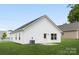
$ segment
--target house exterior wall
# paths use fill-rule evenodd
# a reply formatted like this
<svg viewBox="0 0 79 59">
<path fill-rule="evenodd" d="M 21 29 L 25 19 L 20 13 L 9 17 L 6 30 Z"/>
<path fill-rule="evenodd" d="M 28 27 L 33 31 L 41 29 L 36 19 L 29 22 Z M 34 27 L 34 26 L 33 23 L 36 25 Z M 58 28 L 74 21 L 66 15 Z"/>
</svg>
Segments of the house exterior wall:
<svg viewBox="0 0 79 59">
<path fill-rule="evenodd" d="M 13 41 L 24 44 L 29 44 L 30 40 L 35 40 L 35 43 L 44 43 L 42 44 L 47 43 L 60 43 L 61 41 L 61 34 L 59 30 L 54 26 L 53 25 L 50 21 L 45 18 L 43 18 L 37 22 L 33 24 L 31 24 L 27 27 L 23 30 L 25 31 L 21 31 L 11 35 L 15 36 L 13 35 L 17 34 L 18 37 L 18 33 L 21 33 L 21 40 L 17 39 L 19 40 L 15 40 L 15 39 L 14 37 Z M 57 40 L 51 40 L 51 33 L 56 33 L 57 35 Z M 46 33 L 46 38 L 47 36 L 46 40 L 44 37 L 44 33 Z"/>
<path fill-rule="evenodd" d="M 23 36 L 24 32 L 22 31 L 20 32 L 18 32 L 10 35 L 10 41 L 12 41 L 18 43 L 22 43 L 23 45 L 24 39 L 23 41 L 24 37 L 24 34 Z M 20 41 L 19 38 L 19 33 L 20 35 Z"/>
<path fill-rule="evenodd" d="M 77 31 L 68 31 L 64 32 L 64 34 L 62 36 L 62 38 L 66 38 L 73 39 L 77 39 Z"/>
</svg>

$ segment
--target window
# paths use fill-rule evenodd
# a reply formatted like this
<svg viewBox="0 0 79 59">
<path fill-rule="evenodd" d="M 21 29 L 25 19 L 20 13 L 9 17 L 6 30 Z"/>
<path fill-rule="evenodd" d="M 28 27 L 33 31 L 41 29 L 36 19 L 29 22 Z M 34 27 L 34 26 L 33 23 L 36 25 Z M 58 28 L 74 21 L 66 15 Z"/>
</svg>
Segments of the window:
<svg viewBox="0 0 79 59">
<path fill-rule="evenodd" d="M 55 35 L 51 34 L 51 40 L 55 39 L 52 37 Z"/>
<path fill-rule="evenodd" d="M 17 34 L 15 34 L 15 40 L 17 40 Z"/>
<path fill-rule="evenodd" d="M 51 34 L 51 40 L 56 40 L 57 38 L 57 34 Z"/>
<path fill-rule="evenodd" d="M 56 41 L 57 37 L 57 34 L 54 34 L 54 38 Z"/>
<path fill-rule="evenodd" d="M 20 36 L 19 39 L 20 41 Z"/>
<path fill-rule="evenodd" d="M 46 40 L 46 34 L 45 32 L 44 37 Z"/>
<path fill-rule="evenodd" d="M 19 41 L 20 39 L 20 32 L 19 34 Z"/>
</svg>

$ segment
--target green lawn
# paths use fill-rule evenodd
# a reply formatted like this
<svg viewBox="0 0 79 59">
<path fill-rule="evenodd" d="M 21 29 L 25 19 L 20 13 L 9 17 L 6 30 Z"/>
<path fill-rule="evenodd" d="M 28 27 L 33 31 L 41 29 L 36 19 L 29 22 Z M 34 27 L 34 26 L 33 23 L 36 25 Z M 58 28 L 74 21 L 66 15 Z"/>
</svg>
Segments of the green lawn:
<svg viewBox="0 0 79 59">
<path fill-rule="evenodd" d="M 72 54 L 77 55 L 75 54 L 79 55 L 79 40 L 66 39 L 62 39 L 62 42 L 58 45 L 38 45 L 40 44 L 33 45 L 27 44 L 29 45 L 23 45 L 11 42 L 0 42 L 0 55 L 56 55 L 69 54 L 69 55 Z"/>
</svg>

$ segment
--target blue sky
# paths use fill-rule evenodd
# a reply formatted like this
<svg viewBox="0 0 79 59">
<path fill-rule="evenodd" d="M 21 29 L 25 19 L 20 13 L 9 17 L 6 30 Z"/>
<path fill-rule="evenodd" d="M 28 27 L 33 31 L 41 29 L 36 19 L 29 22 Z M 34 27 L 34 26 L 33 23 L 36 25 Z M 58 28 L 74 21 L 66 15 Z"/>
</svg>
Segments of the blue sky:
<svg viewBox="0 0 79 59">
<path fill-rule="evenodd" d="M 60 25 L 67 22 L 67 17 L 70 10 L 71 9 L 66 6 L 68 5 L 60 4 L 56 4 L 58 5 L 54 4 L 56 5 L 52 4 L 47 5 L 45 4 L 46 5 L 42 4 L 40 5 L 34 4 L 36 5 L 31 4 L 27 5 L 28 4 L 16 4 L 14 5 L 10 4 L 12 5 L 9 4 L 5 5 L 7 4 L 4 4 L 0 5 L 0 30 L 13 30 L 23 25 L 24 24 L 29 22 L 43 15 L 46 15 L 50 17 L 50 18 L 55 24 Z"/>
</svg>

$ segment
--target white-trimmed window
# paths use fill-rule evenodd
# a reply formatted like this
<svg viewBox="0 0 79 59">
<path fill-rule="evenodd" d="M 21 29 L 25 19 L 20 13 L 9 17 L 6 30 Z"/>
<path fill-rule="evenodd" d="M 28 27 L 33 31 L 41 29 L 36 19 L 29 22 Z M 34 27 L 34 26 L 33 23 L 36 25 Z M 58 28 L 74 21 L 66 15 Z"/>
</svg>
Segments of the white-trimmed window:
<svg viewBox="0 0 79 59">
<path fill-rule="evenodd" d="M 20 36 L 20 32 L 19 35 L 19 41 L 21 39 Z"/>
<path fill-rule="evenodd" d="M 57 34 L 51 33 L 51 40 L 57 40 Z"/>
<path fill-rule="evenodd" d="M 17 35 L 16 33 L 15 38 L 17 41 Z"/>
<path fill-rule="evenodd" d="M 46 39 L 46 33 L 44 33 L 44 39 Z"/>
</svg>

